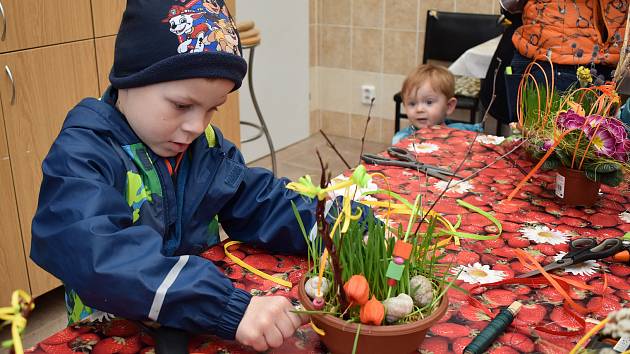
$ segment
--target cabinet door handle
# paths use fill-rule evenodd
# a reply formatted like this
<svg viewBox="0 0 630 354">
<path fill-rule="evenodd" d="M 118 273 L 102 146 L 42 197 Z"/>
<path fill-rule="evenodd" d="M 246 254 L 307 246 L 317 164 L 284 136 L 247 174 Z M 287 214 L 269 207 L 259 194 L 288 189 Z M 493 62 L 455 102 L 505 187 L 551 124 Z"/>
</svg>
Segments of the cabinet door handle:
<svg viewBox="0 0 630 354">
<path fill-rule="evenodd" d="M 12 88 L 12 94 L 10 102 L 12 106 L 13 104 L 14 106 L 16 99 L 16 91 L 14 79 L 12 73 L 10 69 L 6 64 L 5 66 L 5 71 L 9 78 L 11 82 Z"/>
<path fill-rule="evenodd" d="M 0 14 L 2 18 L 2 31 L 0 36 L 0 40 L 4 41 L 6 38 L 7 24 L 5 12 L 1 0 L 0 3 Z"/>
</svg>

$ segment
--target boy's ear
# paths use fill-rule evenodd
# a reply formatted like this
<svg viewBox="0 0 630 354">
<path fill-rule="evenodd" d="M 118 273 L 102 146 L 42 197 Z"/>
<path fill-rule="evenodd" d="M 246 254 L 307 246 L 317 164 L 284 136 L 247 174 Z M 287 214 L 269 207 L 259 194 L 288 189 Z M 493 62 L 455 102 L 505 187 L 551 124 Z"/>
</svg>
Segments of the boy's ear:
<svg viewBox="0 0 630 354">
<path fill-rule="evenodd" d="M 457 98 L 453 97 L 447 101 L 447 115 L 451 115 L 454 111 L 456 107 L 457 103 Z"/>
</svg>

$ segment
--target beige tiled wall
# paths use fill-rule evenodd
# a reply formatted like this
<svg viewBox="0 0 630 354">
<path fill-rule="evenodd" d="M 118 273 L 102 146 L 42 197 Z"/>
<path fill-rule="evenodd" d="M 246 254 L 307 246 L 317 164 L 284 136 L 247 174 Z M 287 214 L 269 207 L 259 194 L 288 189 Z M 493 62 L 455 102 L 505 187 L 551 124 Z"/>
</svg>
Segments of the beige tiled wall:
<svg viewBox="0 0 630 354">
<path fill-rule="evenodd" d="M 498 0 L 310 0 L 310 6 L 310 109 L 310 121 L 311 133 L 321 129 L 330 134 L 351 137 L 360 137 L 363 132 L 369 107 L 360 103 L 360 85 L 371 84 L 376 87 L 376 98 L 366 136 L 368 140 L 389 142 L 394 132 L 394 106 L 393 95 L 398 92 L 406 74 L 422 61 L 426 12 L 430 9 L 461 12 L 488 13 L 497 13 L 499 9 Z"/>
</svg>

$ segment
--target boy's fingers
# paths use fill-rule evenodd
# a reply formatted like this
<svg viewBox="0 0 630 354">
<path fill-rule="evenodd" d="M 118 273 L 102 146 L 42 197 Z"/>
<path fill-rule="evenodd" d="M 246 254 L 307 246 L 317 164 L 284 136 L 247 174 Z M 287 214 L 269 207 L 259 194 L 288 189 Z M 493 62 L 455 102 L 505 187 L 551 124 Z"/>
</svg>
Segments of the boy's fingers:
<svg viewBox="0 0 630 354">
<path fill-rule="evenodd" d="M 269 347 L 276 348 L 282 345 L 284 338 L 283 334 L 280 330 L 277 326 L 268 326 L 264 331 L 264 336 L 266 343 Z"/>
<path fill-rule="evenodd" d="M 291 323 L 292 323 L 294 330 L 300 327 L 304 322 L 301 316 L 298 314 L 288 311 L 286 312 L 286 316 Z"/>
<path fill-rule="evenodd" d="M 294 315 L 299 319 L 300 323 L 298 326 L 298 327 L 309 322 L 310 320 L 310 316 L 306 314 L 302 313 L 298 313 L 292 312 L 290 313 Z M 302 308 L 302 305 L 297 305 L 292 308 L 292 310 L 303 311 L 305 310 L 303 306 Z"/>
<path fill-rule="evenodd" d="M 259 338 L 249 345 L 257 351 L 260 352 L 266 351 L 269 347 L 264 336 L 260 336 Z"/>
<path fill-rule="evenodd" d="M 297 318 L 293 318 L 289 312 L 284 312 L 284 315 L 280 316 L 279 317 L 276 325 L 282 334 L 284 338 L 290 338 L 298 327 L 296 324 L 298 322 Z"/>
<path fill-rule="evenodd" d="M 310 320 L 310 316 L 306 314 L 297 314 L 301 322 L 300 325 L 302 325 L 308 323 Z"/>
<path fill-rule="evenodd" d="M 241 344 L 252 347 L 257 351 L 264 351 L 268 349 L 267 343 L 262 332 L 258 333 L 260 334 L 251 333 L 251 335 L 246 335 L 241 338 L 236 338 Z"/>
</svg>

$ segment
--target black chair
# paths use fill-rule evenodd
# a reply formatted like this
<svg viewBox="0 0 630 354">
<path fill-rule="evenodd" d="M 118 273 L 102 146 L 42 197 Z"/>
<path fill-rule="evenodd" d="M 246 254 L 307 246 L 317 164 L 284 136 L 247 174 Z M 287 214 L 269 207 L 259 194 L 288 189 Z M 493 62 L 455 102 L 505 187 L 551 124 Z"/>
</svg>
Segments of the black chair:
<svg viewBox="0 0 630 354">
<path fill-rule="evenodd" d="M 453 62 L 468 49 L 498 36 L 503 32 L 504 28 L 500 21 L 500 15 L 457 13 L 428 10 L 427 15 L 423 59 L 423 64 L 431 60 L 446 62 Z M 456 77 L 455 95 L 458 100 L 457 108 L 470 110 L 470 122 L 474 124 L 479 104 L 479 88 L 481 84 L 479 79 L 468 77 Z M 402 109 L 402 99 L 399 91 L 394 97 L 396 107 L 395 114 L 395 131 L 400 131 L 400 118 L 407 118 Z"/>
</svg>

